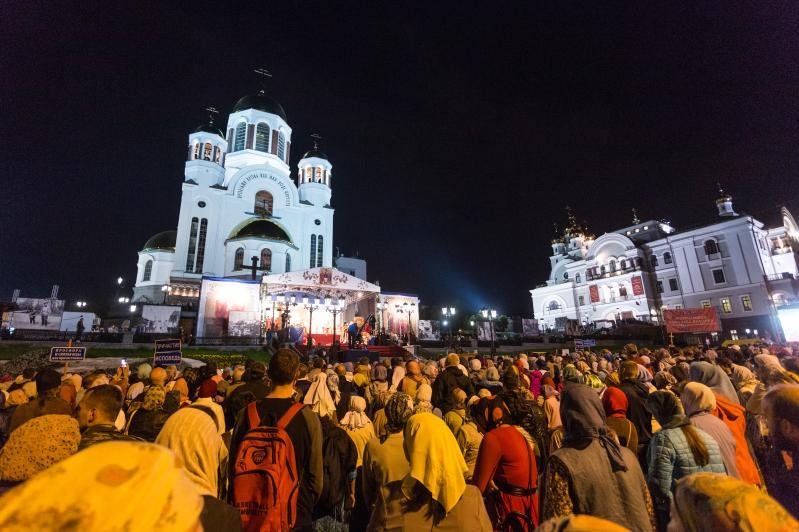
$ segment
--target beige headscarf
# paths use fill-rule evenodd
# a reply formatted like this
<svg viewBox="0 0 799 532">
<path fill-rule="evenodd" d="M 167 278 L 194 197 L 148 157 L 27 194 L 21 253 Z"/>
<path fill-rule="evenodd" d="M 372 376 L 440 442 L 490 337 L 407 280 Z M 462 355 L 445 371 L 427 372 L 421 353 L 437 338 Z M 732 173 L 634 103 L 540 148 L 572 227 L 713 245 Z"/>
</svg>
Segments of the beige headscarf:
<svg viewBox="0 0 799 532">
<path fill-rule="evenodd" d="M 218 432 L 216 422 L 205 412 L 197 408 L 185 407 L 171 415 L 162 428 L 154 443 L 170 448 L 182 461 L 183 467 L 190 478 L 203 494 L 218 496 L 219 486 L 218 482 L 220 465 L 228 455 L 228 450 Z"/>
<path fill-rule="evenodd" d="M 415 480 L 422 484 L 431 494 L 433 499 L 439 503 L 447 513 L 453 509 L 465 491 L 466 485 L 464 474 L 468 469 L 455 437 L 443 421 L 432 413 L 420 413 L 409 418 L 404 429 L 404 449 L 410 465 L 410 473 L 403 483 L 402 488 L 407 497 L 413 490 Z"/>
<path fill-rule="evenodd" d="M 311 406 L 311 410 L 315 412 L 322 417 L 330 416 L 335 418 L 336 414 L 336 406 L 327 384 L 327 374 L 324 372 L 319 372 L 305 395 L 303 403 Z"/>
<path fill-rule="evenodd" d="M 717 405 L 715 395 L 709 387 L 701 383 L 695 382 L 688 382 L 685 386 L 680 398 L 685 410 L 686 415 L 690 416 L 700 412 L 711 412 L 715 410 Z"/>
<path fill-rule="evenodd" d="M 201 494 L 182 469 L 175 454 L 163 447 L 156 444 L 120 441 L 111 441 L 93 445 L 66 459 L 6 493 L 0 500 L 0 531 L 47 530 L 86 530 L 101 531 L 124 530 L 163 530 L 188 531 L 197 529 L 203 505 Z"/>
<path fill-rule="evenodd" d="M 23 481 L 76 453 L 81 439 L 78 423 L 72 416 L 55 414 L 36 417 L 27 421 L 10 434 L 8 441 L 0 451 L 0 480 L 14 482 Z"/>
<path fill-rule="evenodd" d="M 371 423 L 365 411 L 366 407 L 366 402 L 364 398 L 353 394 L 350 399 L 350 408 L 341 421 L 342 427 L 348 430 L 353 430 L 362 428 Z"/>
</svg>

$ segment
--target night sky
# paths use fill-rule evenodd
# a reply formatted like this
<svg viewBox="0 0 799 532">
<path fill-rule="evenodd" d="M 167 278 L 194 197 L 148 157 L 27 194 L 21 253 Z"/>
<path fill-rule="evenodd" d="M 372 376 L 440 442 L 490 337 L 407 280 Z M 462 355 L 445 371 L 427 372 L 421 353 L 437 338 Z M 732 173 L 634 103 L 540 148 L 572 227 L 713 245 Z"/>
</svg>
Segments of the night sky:
<svg viewBox="0 0 799 532">
<path fill-rule="evenodd" d="M 223 2 L 137 2 L 116 8 L 105 3 L 4 2 L 0 24 L 0 177 L 0 300 L 8 300 L 14 287 L 25 296 L 47 296 L 53 283 L 60 284 L 70 306 L 77 298 L 99 303 L 112 297 L 116 277 L 134 278 L 138 250 L 153 233 L 176 228 L 188 133 L 206 120 L 205 106 L 217 106 L 223 124 L 237 99 L 260 88 L 252 69 L 262 65 L 274 73 L 268 92 L 285 107 L 293 133 L 291 172 L 317 130 L 332 164 L 336 247 L 367 259 L 370 281 L 379 280 L 385 291 L 415 292 L 433 308 L 447 303 L 469 312 L 489 303 L 503 312 L 531 315 L 528 290 L 546 279 L 554 221 L 563 225 L 567 203 L 596 235 L 629 225 L 633 206 L 642 219 L 666 218 L 679 228 L 714 218 L 717 180 L 734 196 L 736 210 L 759 214 L 782 204 L 797 206 L 799 162 L 799 2 L 759 2 L 736 8 L 730 2 L 638 4 L 610 12 L 607 6 L 542 6 L 532 2 L 266 2 L 260 11 Z"/>
</svg>

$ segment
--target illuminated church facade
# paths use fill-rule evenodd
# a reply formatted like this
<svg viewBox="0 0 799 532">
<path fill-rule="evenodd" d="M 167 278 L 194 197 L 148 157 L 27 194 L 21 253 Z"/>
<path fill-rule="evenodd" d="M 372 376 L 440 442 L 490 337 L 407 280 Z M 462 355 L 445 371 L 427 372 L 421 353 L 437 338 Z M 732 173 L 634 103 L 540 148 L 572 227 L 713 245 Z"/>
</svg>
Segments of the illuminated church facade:
<svg viewBox="0 0 799 532">
<path fill-rule="evenodd" d="M 254 264 L 258 275 L 333 266 L 333 250 L 332 165 L 315 140 L 313 146 L 300 160 L 294 178 L 289 164 L 292 141 L 292 130 L 281 105 L 262 91 L 239 99 L 228 117 L 226 131 L 221 131 L 213 124 L 213 118 L 189 135 L 180 208 L 176 229 L 156 234 L 148 240 L 138 254 L 134 301 L 156 303 L 167 302 L 189 304 L 198 297 L 202 277 L 250 278 Z"/>
</svg>

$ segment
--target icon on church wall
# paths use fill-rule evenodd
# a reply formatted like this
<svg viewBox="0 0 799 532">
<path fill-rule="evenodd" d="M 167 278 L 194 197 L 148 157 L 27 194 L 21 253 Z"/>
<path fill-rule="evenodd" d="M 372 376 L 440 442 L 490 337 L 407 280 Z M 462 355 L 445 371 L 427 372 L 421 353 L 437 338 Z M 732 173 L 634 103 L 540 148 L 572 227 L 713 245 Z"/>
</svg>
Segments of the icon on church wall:
<svg viewBox="0 0 799 532">
<path fill-rule="evenodd" d="M 332 285 L 332 268 L 321 268 L 319 276 L 319 283 L 322 285 Z"/>
</svg>

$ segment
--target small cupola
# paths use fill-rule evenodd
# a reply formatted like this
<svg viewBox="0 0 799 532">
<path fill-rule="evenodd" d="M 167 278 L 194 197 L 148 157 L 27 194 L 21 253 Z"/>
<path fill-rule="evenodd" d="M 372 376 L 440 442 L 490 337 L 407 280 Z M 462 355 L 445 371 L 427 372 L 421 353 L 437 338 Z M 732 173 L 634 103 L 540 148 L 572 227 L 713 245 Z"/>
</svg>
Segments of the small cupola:
<svg viewBox="0 0 799 532">
<path fill-rule="evenodd" d="M 716 201 L 719 216 L 724 217 L 734 217 L 739 215 L 733 210 L 732 196 L 724 192 L 719 182 L 718 187 L 719 197 Z"/>
</svg>

